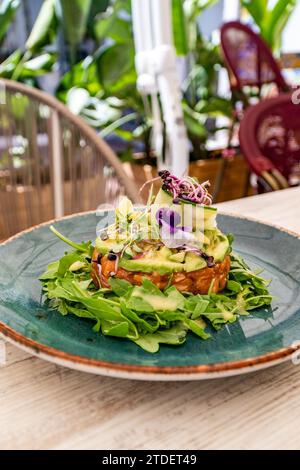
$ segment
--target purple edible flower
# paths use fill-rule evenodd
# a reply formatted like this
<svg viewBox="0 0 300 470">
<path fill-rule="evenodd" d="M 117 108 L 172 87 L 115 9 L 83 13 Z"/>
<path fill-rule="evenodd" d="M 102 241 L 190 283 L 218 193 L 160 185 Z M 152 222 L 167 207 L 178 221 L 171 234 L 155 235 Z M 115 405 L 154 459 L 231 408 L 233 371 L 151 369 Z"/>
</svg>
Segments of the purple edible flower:
<svg viewBox="0 0 300 470">
<path fill-rule="evenodd" d="M 203 258 L 206 262 L 208 267 L 211 268 L 215 266 L 214 257 L 209 256 L 200 249 L 192 245 L 197 242 L 191 228 L 189 227 L 180 226 L 181 216 L 177 212 L 165 207 L 158 210 L 156 214 L 156 219 L 159 225 L 160 229 L 161 240 L 165 246 L 171 249 L 180 248 L 184 249 L 188 252 L 194 252 Z"/>
<path fill-rule="evenodd" d="M 167 208 L 161 208 L 157 211 L 156 216 L 156 218 L 159 225 L 161 227 L 163 223 L 167 224 L 168 225 L 170 229 L 170 233 L 175 233 L 177 225 L 179 224 L 181 220 L 181 216 L 176 212 Z"/>
</svg>

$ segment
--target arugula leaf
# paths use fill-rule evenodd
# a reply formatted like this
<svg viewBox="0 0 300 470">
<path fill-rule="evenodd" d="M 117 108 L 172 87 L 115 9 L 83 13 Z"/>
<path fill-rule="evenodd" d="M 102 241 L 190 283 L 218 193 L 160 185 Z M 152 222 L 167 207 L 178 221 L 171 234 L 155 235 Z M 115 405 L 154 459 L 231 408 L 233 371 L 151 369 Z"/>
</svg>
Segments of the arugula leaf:
<svg viewBox="0 0 300 470">
<path fill-rule="evenodd" d="M 101 330 L 104 335 L 111 336 L 126 338 L 128 336 L 129 332 L 129 326 L 128 322 L 117 322 L 103 321 L 101 324 Z"/>
<path fill-rule="evenodd" d="M 130 320 L 134 323 L 137 324 L 138 328 L 143 331 L 144 330 L 152 333 L 156 331 L 159 327 L 159 323 L 157 320 L 157 318 L 153 317 L 157 321 L 150 323 L 152 322 L 148 321 L 140 316 L 135 312 L 129 308 L 125 299 L 120 299 L 120 304 L 122 313 Z"/>
<path fill-rule="evenodd" d="M 88 289 L 92 282 L 92 280 L 90 277 L 89 279 L 83 280 L 82 281 L 78 280 L 77 279 L 77 283 L 81 290 L 85 291 L 88 290 Z"/>
<path fill-rule="evenodd" d="M 56 261 L 54 262 L 49 264 L 46 271 L 39 277 L 39 280 L 43 281 L 46 280 L 54 279 L 57 277 L 57 273 L 60 261 Z"/>
<path fill-rule="evenodd" d="M 82 262 L 83 260 L 82 256 L 76 253 L 71 253 L 64 256 L 60 259 L 59 265 L 57 273 L 58 277 L 64 277 L 64 276 L 69 269 L 71 265 L 78 261 Z"/>
<path fill-rule="evenodd" d="M 49 299 L 62 299 L 75 302 L 79 299 L 70 292 L 63 287 L 63 286 L 56 283 L 49 283 L 45 285 L 44 290 L 46 291 L 48 300 Z"/>
<path fill-rule="evenodd" d="M 135 295 L 131 295 L 127 302 L 128 308 L 135 311 L 140 312 L 148 313 L 155 312 L 155 308 L 149 303 L 141 297 L 139 296 L 139 292 L 136 292 L 133 288 L 133 294 L 135 291 Z"/>
<path fill-rule="evenodd" d="M 181 321 L 183 322 L 188 318 L 186 314 L 185 313 L 178 310 L 174 311 L 168 311 L 160 312 L 158 315 L 160 319 L 160 320 L 165 321 L 172 322 L 177 321 Z"/>
<path fill-rule="evenodd" d="M 205 340 L 209 339 L 211 336 L 211 335 L 205 332 L 205 322 L 204 324 L 203 320 L 191 320 L 187 319 L 186 321 L 185 319 L 185 323 L 192 332 L 201 338 Z"/>
<path fill-rule="evenodd" d="M 99 299 L 93 298 L 87 299 L 82 297 L 80 300 L 82 304 L 86 307 L 89 312 L 94 314 L 95 317 L 101 320 L 116 321 L 122 321 L 123 319 L 119 306 L 116 304 L 117 306 L 111 305 L 111 301 L 103 298 L 97 298 Z"/>
<path fill-rule="evenodd" d="M 64 242 L 73 248 L 77 251 L 91 255 L 94 248 L 93 249 L 92 243 L 91 241 L 87 242 L 83 242 L 80 244 L 74 242 L 69 239 L 60 233 L 54 226 L 50 226 L 50 230 L 59 238 Z"/>
<path fill-rule="evenodd" d="M 184 296 L 173 286 L 170 287 L 166 289 L 164 293 L 165 295 L 169 301 L 173 301 L 177 305 L 177 309 L 182 309 L 184 308 L 185 300 Z"/>
<path fill-rule="evenodd" d="M 227 289 L 235 293 L 241 292 L 243 289 L 241 283 L 236 281 L 230 280 L 227 283 Z"/>
<path fill-rule="evenodd" d="M 232 233 L 228 233 L 230 234 L 227 234 L 227 238 L 229 242 L 231 248 L 232 246 L 235 238 L 234 235 Z"/>
<path fill-rule="evenodd" d="M 184 308 L 185 297 L 173 286 L 169 288 L 164 292 L 157 288 L 152 282 L 145 278 L 141 287 L 134 287 L 134 288 L 128 301 L 128 307 L 134 310 L 147 312 L 162 311 L 174 311 L 180 308 Z"/>
<path fill-rule="evenodd" d="M 68 306 L 65 300 L 57 298 L 53 299 L 49 302 L 49 304 L 50 308 L 55 309 L 56 309 L 64 316 L 68 314 L 69 313 Z"/>
<path fill-rule="evenodd" d="M 101 328 L 101 321 L 98 319 L 92 330 L 96 333 L 99 333 Z"/>
<path fill-rule="evenodd" d="M 198 319 L 200 316 L 204 314 L 207 309 L 207 308 L 209 305 L 209 301 L 207 300 L 199 300 L 199 301 L 196 305 L 192 314 L 191 319 L 194 320 Z"/>
<path fill-rule="evenodd" d="M 144 277 L 142 280 L 142 286 L 144 290 L 148 295 L 151 294 L 159 296 L 164 297 L 164 295 L 160 289 L 150 280 L 148 278 Z"/>
<path fill-rule="evenodd" d="M 116 295 L 120 297 L 124 297 L 130 293 L 133 289 L 133 285 L 127 281 L 122 279 L 118 279 L 113 277 L 111 277 L 109 281 L 109 283 L 113 291 Z"/>
<path fill-rule="evenodd" d="M 141 335 L 138 340 L 135 341 L 135 343 L 148 352 L 153 353 L 158 352 L 160 344 L 177 345 L 175 346 L 182 345 L 186 341 L 186 337 L 187 329 L 183 324 L 179 323 L 168 330 L 159 331 L 153 334 Z"/>
<path fill-rule="evenodd" d="M 77 272 L 82 270 L 86 268 L 87 268 L 87 266 L 86 262 L 82 260 L 83 261 L 77 260 L 69 267 L 69 271 L 73 272 Z"/>
<path fill-rule="evenodd" d="M 91 313 L 87 310 L 79 307 L 68 305 L 66 305 L 67 313 L 70 313 L 77 316 L 81 318 L 87 318 L 95 320 L 97 320 L 97 318 Z"/>
</svg>

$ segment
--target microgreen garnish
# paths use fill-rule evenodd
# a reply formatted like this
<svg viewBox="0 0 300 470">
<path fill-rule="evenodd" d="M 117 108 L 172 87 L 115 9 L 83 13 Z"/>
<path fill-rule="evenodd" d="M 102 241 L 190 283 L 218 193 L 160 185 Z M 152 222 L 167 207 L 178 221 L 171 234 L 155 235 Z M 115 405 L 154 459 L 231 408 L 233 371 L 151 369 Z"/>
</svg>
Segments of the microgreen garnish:
<svg viewBox="0 0 300 470">
<path fill-rule="evenodd" d="M 179 178 L 173 175 L 172 176 L 168 170 L 164 170 L 158 173 L 163 182 L 162 189 L 171 194 L 173 198 L 173 201 L 175 204 L 181 202 L 179 201 L 189 202 L 197 204 L 212 205 L 212 198 L 208 191 L 210 185 L 209 180 L 201 184 L 194 178 L 188 177 Z"/>
</svg>

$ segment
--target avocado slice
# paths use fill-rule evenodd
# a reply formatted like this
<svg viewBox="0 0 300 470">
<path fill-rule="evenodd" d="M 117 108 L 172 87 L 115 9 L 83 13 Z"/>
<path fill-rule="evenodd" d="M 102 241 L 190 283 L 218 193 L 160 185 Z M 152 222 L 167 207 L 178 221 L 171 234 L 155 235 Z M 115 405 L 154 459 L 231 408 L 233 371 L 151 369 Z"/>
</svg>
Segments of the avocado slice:
<svg viewBox="0 0 300 470">
<path fill-rule="evenodd" d="M 143 257 L 136 259 L 120 259 L 119 266 L 129 271 L 150 273 L 154 271 L 162 275 L 169 274 L 176 272 L 191 272 L 206 268 L 207 264 L 205 260 L 200 256 L 197 253 L 180 251 L 174 254 L 170 249 L 164 246 L 160 250 L 148 252 Z M 222 262 L 227 254 L 230 247 L 228 239 L 220 230 L 214 229 L 211 233 L 211 243 L 205 249 L 205 253 L 209 256 L 213 256 L 216 263 Z"/>
<path fill-rule="evenodd" d="M 105 255 L 109 253 L 112 250 L 116 249 L 117 247 L 121 249 L 117 251 L 121 251 L 122 247 L 122 242 L 118 243 L 116 240 L 112 239 L 103 240 L 99 237 L 98 236 L 95 243 L 95 247 L 98 252 L 103 255 Z"/>
<path fill-rule="evenodd" d="M 142 287 L 135 287 L 131 293 L 132 299 L 135 297 L 143 298 L 155 311 L 175 311 L 179 308 L 182 308 L 184 305 L 184 298 L 181 293 L 174 288 L 169 290 L 166 294 L 161 294 L 163 293 L 157 294 L 152 292 L 148 292 Z"/>
<path fill-rule="evenodd" d="M 215 243 L 209 246 L 205 249 L 206 254 L 210 256 L 213 256 L 216 263 L 222 262 L 227 254 L 230 247 L 230 245 L 227 236 L 224 235 L 219 231 L 218 235 L 217 235 Z"/>
<path fill-rule="evenodd" d="M 169 274 L 176 272 L 190 272 L 206 268 L 207 265 L 205 260 L 196 253 L 184 253 L 180 252 L 173 255 L 169 258 L 165 258 L 157 254 L 154 256 L 147 256 L 136 259 L 128 259 L 122 258 L 119 263 L 119 266 L 129 271 L 151 273 L 155 271 L 162 275 Z M 229 243 L 226 236 L 224 239 L 220 241 L 215 247 L 205 250 L 207 254 L 214 257 L 216 263 L 223 261 L 227 253 L 229 247 Z M 184 263 L 180 260 L 184 258 Z"/>
<path fill-rule="evenodd" d="M 119 266 L 130 271 L 151 272 L 155 271 L 162 275 L 166 274 L 170 274 L 174 272 L 180 272 L 184 271 L 185 264 L 183 263 L 185 256 L 186 252 L 181 252 L 174 254 L 170 249 L 165 246 L 163 246 L 160 250 L 151 252 L 149 252 L 143 257 L 136 259 L 132 259 L 130 260 L 122 258 L 119 263 Z"/>
<path fill-rule="evenodd" d="M 186 258 L 184 265 L 184 269 L 186 272 L 190 272 L 205 268 L 207 267 L 207 263 L 206 262 L 203 258 L 198 255 L 194 253 L 187 253 Z"/>
<path fill-rule="evenodd" d="M 137 259 L 131 259 L 131 260 L 123 258 L 119 261 L 119 266 L 129 271 L 143 272 L 148 273 L 157 272 L 162 275 L 169 274 L 176 272 L 182 272 L 184 269 L 184 263 L 179 263 L 173 262 L 158 256 L 153 257 L 145 257 Z"/>
<path fill-rule="evenodd" d="M 151 273 L 155 271 L 162 275 L 169 274 L 176 272 L 190 272 L 202 269 L 206 267 L 206 261 L 196 253 L 181 251 L 175 253 L 164 245 L 162 248 L 157 251 L 152 250 L 141 257 L 136 259 L 130 259 L 122 257 L 119 262 L 119 266 L 129 271 Z M 230 246 L 227 238 L 219 229 L 206 232 L 207 237 L 210 242 L 205 248 L 206 255 L 213 256 L 216 263 L 222 262 L 228 252 Z M 96 248 L 98 252 L 104 255 L 115 249 L 117 246 L 120 247 L 120 243 L 115 240 L 110 239 L 104 240 L 97 238 L 96 243 Z"/>
<path fill-rule="evenodd" d="M 170 260 L 175 262 L 182 263 L 185 261 L 186 253 L 185 251 L 181 251 L 175 254 L 170 255 L 169 258 Z"/>
<path fill-rule="evenodd" d="M 168 247 L 164 246 L 160 249 L 160 250 L 156 252 L 156 255 L 161 258 L 166 259 L 170 259 L 171 255 L 172 257 L 172 252 Z"/>
</svg>

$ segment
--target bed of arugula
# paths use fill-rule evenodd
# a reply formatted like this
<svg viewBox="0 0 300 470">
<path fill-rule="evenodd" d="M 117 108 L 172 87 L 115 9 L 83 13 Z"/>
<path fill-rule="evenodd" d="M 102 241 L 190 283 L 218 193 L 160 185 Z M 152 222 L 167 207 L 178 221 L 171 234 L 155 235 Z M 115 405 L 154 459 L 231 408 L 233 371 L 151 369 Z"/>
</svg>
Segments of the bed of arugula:
<svg viewBox="0 0 300 470">
<path fill-rule="evenodd" d="M 90 277 L 93 247 L 91 242 L 79 244 L 74 243 L 59 234 L 60 238 L 72 246 L 73 250 L 65 254 L 61 259 L 50 264 L 47 270 L 40 278 L 49 307 L 56 310 L 63 315 L 71 314 L 92 321 L 94 333 L 131 340 L 149 353 L 156 353 L 159 349 L 160 344 L 179 345 L 184 343 L 189 332 L 204 340 L 210 339 L 211 334 L 207 332 L 207 324 L 218 330 L 227 323 L 234 323 L 240 316 L 247 315 L 253 310 L 270 305 L 273 299 L 268 290 L 269 282 L 251 270 L 241 257 L 231 253 L 231 269 L 226 290 L 219 294 L 197 295 L 181 294 L 175 287 L 169 286 L 163 291 L 159 290 L 151 281 L 145 278 L 141 287 L 132 286 L 129 282 L 112 277 L 110 283 L 111 289 L 96 289 Z M 157 310 L 145 300 L 145 295 L 151 293 L 163 305 L 165 297 L 170 297 L 177 307 L 174 311 Z"/>
</svg>

